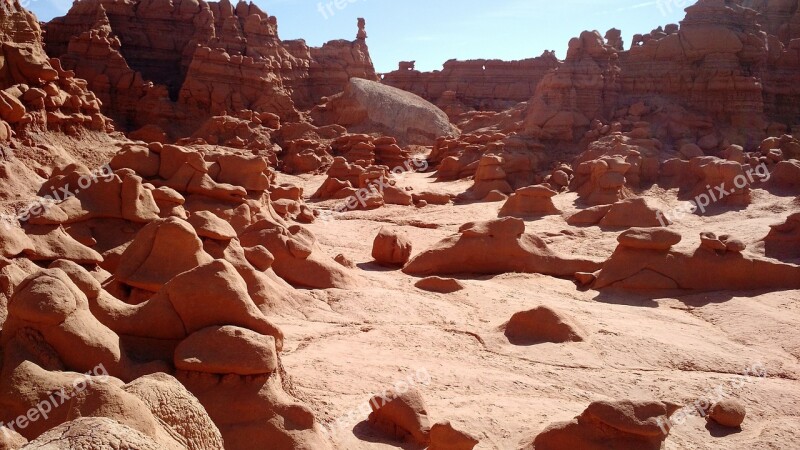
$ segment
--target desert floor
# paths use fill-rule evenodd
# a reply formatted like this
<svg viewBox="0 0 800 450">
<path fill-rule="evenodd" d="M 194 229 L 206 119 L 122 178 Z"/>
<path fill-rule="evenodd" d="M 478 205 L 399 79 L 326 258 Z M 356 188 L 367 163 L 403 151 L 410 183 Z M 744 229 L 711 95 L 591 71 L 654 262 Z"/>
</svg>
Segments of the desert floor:
<svg viewBox="0 0 800 450">
<path fill-rule="evenodd" d="M 308 299 L 297 317 L 285 316 L 276 321 L 288 334 L 283 360 L 297 395 L 307 402 L 334 434 L 341 449 L 373 449 L 397 447 L 369 431 L 363 409 L 372 395 L 409 381 L 422 391 L 432 421 L 446 420 L 480 438 L 479 448 L 511 449 L 525 447 L 547 424 L 569 419 L 581 413 L 590 402 L 603 399 L 657 399 L 692 405 L 718 393 L 744 401 L 749 415 L 741 432 L 731 434 L 708 425 L 698 414 L 672 428 L 666 449 L 790 449 L 800 441 L 800 291 L 768 292 L 722 292 L 662 298 L 655 296 L 578 290 L 573 282 L 540 275 L 515 274 L 463 279 L 467 289 L 445 296 L 414 288 L 415 278 L 375 265 L 370 255 L 372 240 L 383 225 L 404 230 L 414 243 L 414 255 L 455 231 L 465 222 L 495 218 L 502 203 L 468 204 L 419 208 L 387 207 L 373 212 L 353 212 L 342 218 L 309 226 L 329 256 L 343 254 L 363 269 L 363 284 L 359 289 L 308 292 Z M 748 252 L 760 252 L 758 241 L 790 211 L 800 207 L 793 198 L 780 198 L 758 189 L 753 205 L 745 209 L 712 211 L 706 217 L 690 216 L 672 226 L 685 236 L 679 246 L 698 247 L 700 231 L 730 234 L 748 243 Z M 584 343 L 512 346 L 499 328 L 515 313 L 540 305 L 548 306 L 570 315 L 591 337 Z M 613 253 L 619 231 L 569 227 L 560 215 L 527 222 L 528 231 L 547 237 L 547 242 L 559 252 L 603 258 Z M 409 174 L 399 182 L 417 189 L 457 193 L 467 189 L 465 183 L 434 183 L 430 174 Z M 676 206 L 675 194 L 655 189 L 645 195 L 662 200 L 666 209 Z M 554 199 L 565 213 L 575 209 L 575 194 L 562 194 Z M 323 177 L 286 177 L 313 192 Z M 741 377 L 749 369 L 753 375 Z"/>
</svg>

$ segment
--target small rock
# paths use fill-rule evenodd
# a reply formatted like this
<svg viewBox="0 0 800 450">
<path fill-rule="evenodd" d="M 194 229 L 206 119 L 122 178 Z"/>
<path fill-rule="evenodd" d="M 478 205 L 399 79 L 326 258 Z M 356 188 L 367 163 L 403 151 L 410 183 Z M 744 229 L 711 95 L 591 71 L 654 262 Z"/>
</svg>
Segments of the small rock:
<svg viewBox="0 0 800 450">
<path fill-rule="evenodd" d="M 715 404 L 711 409 L 709 417 L 710 419 L 723 426 L 733 428 L 740 428 L 745 419 L 746 415 L 746 406 L 741 402 L 734 399 L 726 399 Z"/>
<path fill-rule="evenodd" d="M 393 266 L 401 266 L 406 264 L 409 260 L 411 255 L 412 247 L 411 243 L 406 236 L 402 233 L 384 228 L 382 228 L 374 240 L 372 254 L 375 261 L 382 265 Z"/>
<path fill-rule="evenodd" d="M 517 345 L 529 345 L 549 342 L 552 343 L 581 342 L 585 340 L 582 331 L 561 313 L 544 306 L 527 311 L 519 312 L 513 315 L 510 321 L 505 324 L 505 334 L 511 343 Z"/>
<path fill-rule="evenodd" d="M 701 232 L 701 248 L 708 249 L 714 251 L 726 251 L 726 247 L 725 243 L 718 239 L 714 233 L 710 232 Z"/>
<path fill-rule="evenodd" d="M 465 286 L 457 280 L 449 278 L 433 277 L 422 279 L 414 285 L 421 290 L 445 294 L 450 294 L 465 289 Z"/>
</svg>

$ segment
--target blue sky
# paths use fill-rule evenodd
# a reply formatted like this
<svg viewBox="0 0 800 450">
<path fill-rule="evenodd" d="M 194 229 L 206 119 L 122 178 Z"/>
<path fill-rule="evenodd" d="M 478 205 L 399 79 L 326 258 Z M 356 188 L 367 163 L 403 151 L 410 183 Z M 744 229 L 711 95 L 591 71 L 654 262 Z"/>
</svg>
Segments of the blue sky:
<svg viewBox="0 0 800 450">
<path fill-rule="evenodd" d="M 538 56 L 545 50 L 555 50 L 559 58 L 564 58 L 569 39 L 579 35 L 582 30 L 599 30 L 603 35 L 608 28 L 621 28 L 627 49 L 633 34 L 647 32 L 658 26 L 683 20 L 685 6 L 693 4 L 693 0 L 447 0 L 337 0 L 342 9 L 337 8 L 335 0 L 255 0 L 262 9 L 278 18 L 281 39 L 304 38 L 310 45 L 317 46 L 331 39 L 355 39 L 357 17 L 363 17 L 367 19 L 368 43 L 373 60 L 379 73 L 394 70 L 400 60 L 416 60 L 418 70 L 437 70 L 449 59 L 495 58 L 509 60 Z M 24 0 L 42 21 L 64 14 L 71 5 L 71 0 Z"/>
</svg>

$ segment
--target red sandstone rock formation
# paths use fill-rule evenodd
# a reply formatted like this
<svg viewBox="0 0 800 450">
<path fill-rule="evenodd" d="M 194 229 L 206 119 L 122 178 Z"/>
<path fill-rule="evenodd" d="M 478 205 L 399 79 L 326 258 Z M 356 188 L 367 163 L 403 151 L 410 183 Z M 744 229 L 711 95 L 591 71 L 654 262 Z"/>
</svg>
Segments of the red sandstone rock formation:
<svg viewBox="0 0 800 450">
<path fill-rule="evenodd" d="M 218 3 L 184 1 L 166 5 L 144 2 L 114 3 L 101 0 L 77 2 L 65 17 L 55 19 L 47 24 L 47 49 L 51 56 L 61 57 L 66 67 L 87 77 L 90 88 L 111 101 L 105 103 L 105 111 L 126 128 L 133 129 L 156 123 L 177 134 L 189 134 L 208 116 L 251 110 L 261 113 L 275 113 L 285 120 L 299 120 L 296 108 L 306 109 L 318 102 L 320 98 L 340 92 L 352 76 L 374 80 L 376 76 L 363 35 L 355 41 L 333 41 L 320 48 L 310 48 L 301 41 L 281 41 L 277 35 L 277 20 L 254 5 L 242 3 L 235 6 L 226 0 Z M 172 39 L 161 39 L 168 34 Z"/>
<path fill-rule="evenodd" d="M 772 225 L 769 233 L 764 239 L 766 256 L 784 260 L 790 260 L 800 258 L 800 213 L 796 213 L 789 216 L 784 223 Z"/>
<path fill-rule="evenodd" d="M 553 424 L 540 433 L 535 439 L 530 448 L 537 450 L 560 450 L 573 449 L 600 450 L 608 448 L 623 450 L 660 450 L 667 435 L 658 424 L 666 422 L 679 406 L 661 402 L 629 401 L 608 402 L 601 401 L 593 403 L 580 415 L 571 421 Z"/>
<path fill-rule="evenodd" d="M 546 307 L 539 307 L 526 311 L 515 313 L 508 322 L 501 327 L 509 341 L 516 345 L 530 345 L 549 342 L 550 343 L 583 342 L 586 338 L 584 332 L 568 318 L 561 313 Z"/>
<path fill-rule="evenodd" d="M 404 234 L 384 228 L 382 228 L 376 237 L 373 244 L 372 255 L 379 264 L 390 266 L 403 266 L 407 263 L 411 256 L 412 247 L 411 243 Z"/>
<path fill-rule="evenodd" d="M 74 77 L 76 73 L 62 69 L 59 60 L 49 60 L 42 47 L 42 31 L 35 17 L 15 1 L 4 3 L 0 24 L 0 40 L 2 47 L 0 54 L 0 141 L 6 141 L 15 133 L 22 138 L 27 130 L 53 130 L 75 135 L 82 129 L 105 131 L 112 129 L 107 120 L 100 112 L 100 103 L 95 95 L 87 89 L 86 81 Z"/>
<path fill-rule="evenodd" d="M 524 221 L 514 218 L 506 218 L 488 222 L 468 223 L 460 227 L 459 234 L 446 239 L 413 258 L 402 270 L 409 275 L 488 274 L 496 274 L 508 272 L 539 273 L 562 277 L 572 277 L 575 273 L 598 267 L 598 263 L 586 258 L 572 258 L 556 254 L 539 238 L 531 234 L 526 234 Z"/>
<path fill-rule="evenodd" d="M 540 216 L 555 214 L 560 212 L 553 203 L 552 198 L 558 193 L 543 185 L 536 185 L 522 188 L 514 192 L 508 199 L 499 212 L 499 217 L 512 216 L 517 217 Z"/>
<path fill-rule="evenodd" d="M 611 288 L 638 291 L 680 290 L 699 291 L 732 290 L 749 290 L 781 287 L 792 289 L 800 288 L 800 266 L 775 262 L 771 260 L 740 253 L 745 248 L 741 243 L 720 241 L 710 234 L 705 236 L 699 249 L 690 253 L 669 249 L 675 240 L 670 237 L 664 238 L 664 231 L 650 230 L 636 232 L 639 237 L 630 239 L 621 234 L 618 248 L 594 275 L 593 289 Z M 761 275 L 756 277 L 751 275 L 755 271 Z M 715 277 L 707 277 L 707 273 L 714 273 Z M 729 250 L 727 243 L 732 243 Z"/>
</svg>

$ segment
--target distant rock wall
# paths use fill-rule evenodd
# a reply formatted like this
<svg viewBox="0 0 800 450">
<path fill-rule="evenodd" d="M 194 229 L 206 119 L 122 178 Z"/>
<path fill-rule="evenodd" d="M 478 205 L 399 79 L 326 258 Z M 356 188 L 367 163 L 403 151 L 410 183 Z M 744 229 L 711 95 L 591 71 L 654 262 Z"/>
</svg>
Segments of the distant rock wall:
<svg viewBox="0 0 800 450">
<path fill-rule="evenodd" d="M 553 52 L 545 52 L 541 57 L 517 61 L 481 60 L 458 61 L 453 59 L 444 64 L 443 71 L 423 72 L 415 70 L 413 62 L 401 62 L 399 70 L 384 74 L 382 83 L 414 93 L 442 107 L 452 98 L 461 103 L 466 109 L 503 111 L 517 103 L 526 101 L 532 97 L 538 84 L 547 72 L 559 66 L 559 62 Z"/>
<path fill-rule="evenodd" d="M 412 92 L 438 105 L 454 119 L 464 111 L 500 111 L 522 102 L 529 102 L 523 127 L 527 134 L 543 139 L 574 141 L 581 139 L 592 121 L 597 119 L 607 123 L 626 115 L 629 107 L 640 102 L 653 106 L 656 111 L 668 106 L 696 114 L 707 124 L 712 123 L 740 134 L 738 141 L 755 144 L 764 138 L 768 129 L 784 131 L 800 124 L 800 15 L 797 1 L 736 0 L 700 0 L 686 9 L 686 18 L 680 23 L 657 28 L 650 33 L 635 35 L 629 51 L 624 49 L 620 30 L 612 29 L 603 37 L 600 33 L 587 31 L 571 41 L 564 62 L 547 52 L 539 58 L 520 61 L 448 61 L 442 71 L 424 72 L 414 71 L 414 62 L 401 62 L 399 70 L 384 75 L 383 83 Z M 697 131 L 677 117 L 670 134 L 673 138 L 689 137 Z"/>
</svg>

